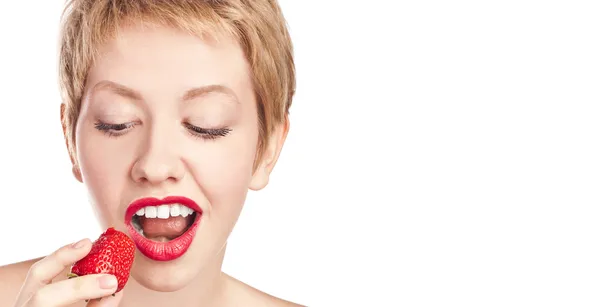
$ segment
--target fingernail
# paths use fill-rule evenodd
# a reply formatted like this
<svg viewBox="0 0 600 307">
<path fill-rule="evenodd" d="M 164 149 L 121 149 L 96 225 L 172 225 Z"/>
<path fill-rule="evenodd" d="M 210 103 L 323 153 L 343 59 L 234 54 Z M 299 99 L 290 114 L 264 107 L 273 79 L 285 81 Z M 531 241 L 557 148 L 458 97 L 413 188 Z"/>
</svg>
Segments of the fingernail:
<svg viewBox="0 0 600 307">
<path fill-rule="evenodd" d="M 107 275 L 105 276 L 99 277 L 98 280 L 100 288 L 106 289 L 110 289 L 116 287 L 117 285 L 117 281 L 114 275 Z"/>
<path fill-rule="evenodd" d="M 83 239 L 73 244 L 72 245 L 73 248 L 79 248 L 83 247 L 86 240 L 87 239 Z"/>
</svg>

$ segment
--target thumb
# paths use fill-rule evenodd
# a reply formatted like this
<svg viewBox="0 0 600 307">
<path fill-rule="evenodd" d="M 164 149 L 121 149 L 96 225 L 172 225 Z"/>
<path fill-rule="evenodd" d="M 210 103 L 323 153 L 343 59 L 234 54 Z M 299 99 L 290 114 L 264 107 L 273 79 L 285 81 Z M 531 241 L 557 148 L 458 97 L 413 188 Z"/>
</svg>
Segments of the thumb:
<svg viewBox="0 0 600 307">
<path fill-rule="evenodd" d="M 86 306 L 89 307 L 115 307 L 119 306 L 123 296 L 124 288 L 123 290 L 115 294 L 115 296 L 110 295 L 106 297 L 99 299 L 90 300 L 87 304 Z"/>
</svg>

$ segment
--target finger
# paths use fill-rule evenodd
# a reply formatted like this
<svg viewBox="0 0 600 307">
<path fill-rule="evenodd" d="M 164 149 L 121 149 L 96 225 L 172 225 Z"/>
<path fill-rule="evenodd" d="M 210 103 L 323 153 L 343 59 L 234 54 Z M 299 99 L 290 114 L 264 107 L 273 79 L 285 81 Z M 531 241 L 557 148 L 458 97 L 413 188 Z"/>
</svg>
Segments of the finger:
<svg viewBox="0 0 600 307">
<path fill-rule="evenodd" d="M 47 285 L 38 290 L 31 298 L 27 306 L 35 307 L 40 306 L 64 306 L 76 303 L 85 300 L 89 300 L 109 296 L 117 290 L 117 280 L 115 276 L 107 274 L 93 274 L 65 280 Z"/>
<path fill-rule="evenodd" d="M 117 307 L 121 301 L 123 296 L 123 291 L 125 291 L 126 290 L 122 290 L 115 294 L 113 295 L 115 296 L 110 295 L 110 296 L 98 299 L 90 300 L 86 306 L 89 307 Z"/>
<path fill-rule="evenodd" d="M 27 299 L 40 288 L 48 284 L 59 274 L 66 269 L 66 268 L 87 255 L 91 249 L 91 242 L 88 238 L 81 241 L 68 245 L 62 247 L 46 257 L 33 264 L 30 268 L 24 283 L 21 289 L 17 306 Z"/>
</svg>

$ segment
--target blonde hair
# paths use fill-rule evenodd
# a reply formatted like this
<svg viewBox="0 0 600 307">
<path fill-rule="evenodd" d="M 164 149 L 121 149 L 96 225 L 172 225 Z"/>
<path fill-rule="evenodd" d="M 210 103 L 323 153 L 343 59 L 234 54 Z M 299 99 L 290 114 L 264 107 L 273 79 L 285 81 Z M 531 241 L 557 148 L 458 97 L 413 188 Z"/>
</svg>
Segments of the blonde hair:
<svg viewBox="0 0 600 307">
<path fill-rule="evenodd" d="M 227 35 L 236 39 L 242 48 L 250 67 L 257 104 L 259 123 L 259 139 L 257 161 L 261 158 L 267 140 L 276 125 L 286 120 L 295 90 L 296 83 L 292 44 L 282 12 L 276 0 L 68 0 L 63 16 L 60 40 L 59 63 L 59 80 L 64 110 L 62 122 L 70 155 L 75 160 L 75 128 L 81 105 L 87 75 L 102 44 L 115 37 L 120 27 L 128 23 L 146 23 L 172 27 L 200 37 Z"/>
</svg>

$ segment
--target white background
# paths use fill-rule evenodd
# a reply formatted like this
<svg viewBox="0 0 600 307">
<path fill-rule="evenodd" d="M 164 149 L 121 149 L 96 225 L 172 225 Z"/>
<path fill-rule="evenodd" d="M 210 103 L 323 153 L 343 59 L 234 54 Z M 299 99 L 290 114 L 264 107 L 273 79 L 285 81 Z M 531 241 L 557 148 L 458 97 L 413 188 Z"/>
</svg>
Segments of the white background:
<svg viewBox="0 0 600 307">
<path fill-rule="evenodd" d="M 597 1 L 310 1 L 280 0 L 295 44 L 299 87 L 291 112 L 291 132 L 268 189 L 251 195 L 231 239 L 224 271 L 262 290 L 310 306 L 596 306 L 600 305 L 600 206 L 600 22 Z M 60 127 L 56 66 L 58 25 L 63 0 L 3 2 L 0 11 L 0 184 L 2 195 L 0 265 L 41 256 L 83 236 L 95 238 L 99 233 L 83 186 L 72 177 Z"/>
</svg>

